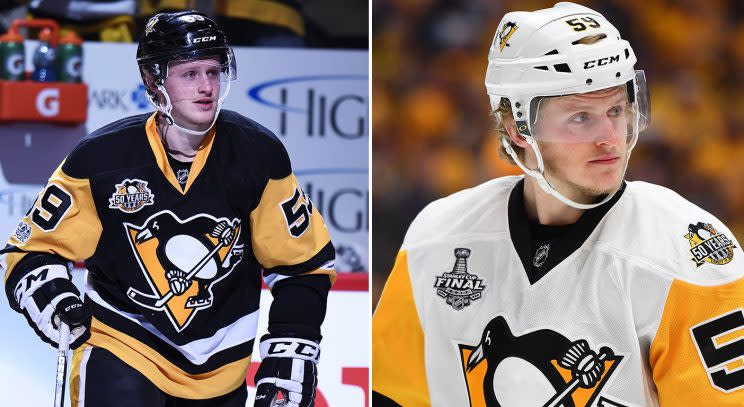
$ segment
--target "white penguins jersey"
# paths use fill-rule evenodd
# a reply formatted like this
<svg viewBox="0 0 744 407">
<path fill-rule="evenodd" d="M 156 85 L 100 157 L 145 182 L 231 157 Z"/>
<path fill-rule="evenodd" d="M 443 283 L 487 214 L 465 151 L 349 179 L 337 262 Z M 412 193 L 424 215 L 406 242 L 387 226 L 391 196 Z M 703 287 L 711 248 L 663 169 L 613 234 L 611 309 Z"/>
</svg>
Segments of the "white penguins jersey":
<svg viewBox="0 0 744 407">
<path fill-rule="evenodd" d="M 503 177 L 434 202 L 424 209 L 411 225 L 373 317 L 373 405 L 428 406 L 574 407 L 595 406 L 743 406 L 744 398 L 744 253 L 730 230 L 715 217 L 666 188 L 642 182 L 629 182 L 606 204 L 585 212 L 577 223 L 566 228 L 560 238 L 536 243 L 524 214 L 523 177 Z"/>
</svg>

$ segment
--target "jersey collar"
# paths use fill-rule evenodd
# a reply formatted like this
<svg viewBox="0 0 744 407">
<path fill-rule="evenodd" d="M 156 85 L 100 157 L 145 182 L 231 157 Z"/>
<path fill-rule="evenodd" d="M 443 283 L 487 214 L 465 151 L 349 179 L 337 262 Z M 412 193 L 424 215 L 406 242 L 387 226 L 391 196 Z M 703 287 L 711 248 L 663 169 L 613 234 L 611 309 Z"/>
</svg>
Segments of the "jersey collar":
<svg viewBox="0 0 744 407">
<path fill-rule="evenodd" d="M 196 156 L 193 160 L 188 178 L 184 188 L 181 187 L 169 163 L 167 154 L 158 133 L 156 120 L 157 112 L 154 112 L 148 119 L 145 126 L 148 141 L 153 152 L 158 166 L 171 185 L 184 195 L 188 192 L 191 186 L 204 167 L 213 145 L 216 132 L 216 126 L 213 126 L 211 130 L 206 134 L 202 142 L 198 148 Z"/>
<path fill-rule="evenodd" d="M 615 195 L 607 202 L 597 207 L 585 210 L 576 223 L 569 225 L 552 227 L 543 225 L 530 225 L 526 211 L 524 197 L 524 179 L 521 179 L 513 188 L 510 195 L 508 205 L 508 221 L 511 240 L 526 272 L 529 283 L 533 285 L 559 264 L 583 245 L 599 223 L 613 206 L 618 202 L 626 188 L 625 180 Z M 546 260 L 539 266 L 535 266 L 534 258 L 538 249 L 546 245 L 550 245 Z"/>
</svg>

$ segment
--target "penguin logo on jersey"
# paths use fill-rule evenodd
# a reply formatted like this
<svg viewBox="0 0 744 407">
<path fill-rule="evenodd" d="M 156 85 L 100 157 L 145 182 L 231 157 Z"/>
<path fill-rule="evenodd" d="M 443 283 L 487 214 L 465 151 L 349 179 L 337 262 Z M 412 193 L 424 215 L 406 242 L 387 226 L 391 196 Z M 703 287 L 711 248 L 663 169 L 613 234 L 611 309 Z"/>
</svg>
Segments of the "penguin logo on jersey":
<svg viewBox="0 0 744 407">
<path fill-rule="evenodd" d="M 179 332 L 186 328 L 198 310 L 210 308 L 214 302 L 212 287 L 230 274 L 235 267 L 242 259 L 244 248 L 240 243 L 241 227 L 239 219 L 216 218 L 206 214 L 200 214 L 185 220 L 180 219 L 170 211 L 166 210 L 153 215 L 141 226 L 124 223 L 125 230 L 133 252 L 150 287 L 150 290 L 140 290 L 130 287 L 127 292 L 128 297 L 138 305 L 151 309 L 166 312 L 174 327 Z"/>
<path fill-rule="evenodd" d="M 455 248 L 454 253 L 456 260 L 451 272 L 436 276 L 434 286 L 438 295 L 446 300 L 446 303 L 458 311 L 469 305 L 474 301 L 482 297 L 482 292 L 486 287 L 482 280 L 475 274 L 468 273 L 467 266 L 467 260 L 471 253 L 471 250 L 466 248 Z"/>
<path fill-rule="evenodd" d="M 505 46 L 511 46 L 507 43 L 510 38 L 519 27 L 516 24 L 516 22 L 508 22 L 504 24 L 504 25 L 497 36 L 499 40 L 499 48 L 502 52 Z"/>
<path fill-rule="evenodd" d="M 730 262 L 733 258 L 735 245 L 725 234 L 719 232 L 709 223 L 698 222 L 697 224 L 690 224 L 688 227 L 688 233 L 683 236 L 689 240 L 691 246 L 690 251 L 693 256 L 692 259 L 698 268 L 705 263 L 717 265 L 724 265 Z"/>
<path fill-rule="evenodd" d="M 597 399 L 604 385 L 614 372 L 622 358 L 609 347 L 603 346 L 596 353 L 585 339 L 571 341 L 559 333 L 549 329 L 541 329 L 514 336 L 504 316 L 497 316 L 488 323 L 483 332 L 480 342 L 475 346 L 460 344 L 459 349 L 471 406 L 500 407 L 588 407 Z"/>
<path fill-rule="evenodd" d="M 146 206 L 154 204 L 154 195 L 148 187 L 148 182 L 137 179 L 126 179 L 120 184 L 115 184 L 115 191 L 109 200 L 109 209 L 118 209 L 126 213 L 133 213 L 137 212 Z"/>
</svg>

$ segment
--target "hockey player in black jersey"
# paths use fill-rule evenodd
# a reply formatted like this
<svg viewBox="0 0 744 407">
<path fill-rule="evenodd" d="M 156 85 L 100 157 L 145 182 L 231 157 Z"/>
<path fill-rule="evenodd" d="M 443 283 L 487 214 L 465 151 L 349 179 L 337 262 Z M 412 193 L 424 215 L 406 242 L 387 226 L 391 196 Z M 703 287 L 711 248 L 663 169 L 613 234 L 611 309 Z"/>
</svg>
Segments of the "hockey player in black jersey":
<svg viewBox="0 0 744 407">
<path fill-rule="evenodd" d="M 70 325 L 73 359 L 70 383 L 71 406 L 214 406 L 219 407 L 244 406 L 247 398 L 246 378 L 256 334 L 262 277 L 274 296 L 269 315 L 269 333 L 259 340 L 262 362 L 256 374 L 257 394 L 255 406 L 271 406 L 280 392 L 289 406 L 306 407 L 314 405 L 319 347 L 328 291 L 334 280 L 334 249 L 322 218 L 299 186 L 282 143 L 268 130 L 250 119 L 221 108 L 236 74 L 235 58 L 223 32 L 205 15 L 191 11 L 157 14 L 150 19 L 137 51 L 137 60 L 148 95 L 158 112 L 129 117 L 99 129 L 81 141 L 57 169 L 0 254 L 0 264 L 10 305 L 25 316 L 42 340 L 57 346 L 61 322 Z M 84 260 L 87 268 L 84 301 L 71 280 L 69 263 Z"/>
</svg>

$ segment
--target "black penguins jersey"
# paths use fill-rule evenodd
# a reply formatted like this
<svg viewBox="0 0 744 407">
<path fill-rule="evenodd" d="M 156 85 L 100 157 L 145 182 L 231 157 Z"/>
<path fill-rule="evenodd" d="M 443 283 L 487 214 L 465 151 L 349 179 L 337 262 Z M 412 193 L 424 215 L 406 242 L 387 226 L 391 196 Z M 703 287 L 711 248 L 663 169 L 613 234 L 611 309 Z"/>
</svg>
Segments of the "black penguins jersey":
<svg viewBox="0 0 744 407">
<path fill-rule="evenodd" d="M 665 188 L 641 182 L 629 182 L 606 204 L 585 212 L 575 225 L 560 231 L 560 237 L 541 231 L 532 237 L 521 198 L 523 177 L 504 177 L 429 204 L 411 224 L 373 316 L 372 386 L 374 406 L 572 407 L 709 406 L 744 406 L 744 253 L 733 235 L 718 219 Z"/>
<path fill-rule="evenodd" d="M 270 131 L 237 113 L 222 110 L 213 130 L 206 135 L 186 175 L 174 173 L 157 132 L 155 114 L 130 117 L 106 126 L 83 139 L 55 172 L 0 254 L 0 264 L 11 305 L 14 290 L 42 255 L 49 262 L 85 260 L 87 272 L 85 300 L 94 314 L 88 345 L 103 347 L 143 374 L 166 393 L 179 397 L 198 399 L 214 397 L 227 393 L 245 381 L 257 328 L 261 278 L 271 288 L 280 281 L 309 273 L 329 280 L 332 285 L 334 249 L 322 217 L 298 184 L 282 143 Z"/>
</svg>

